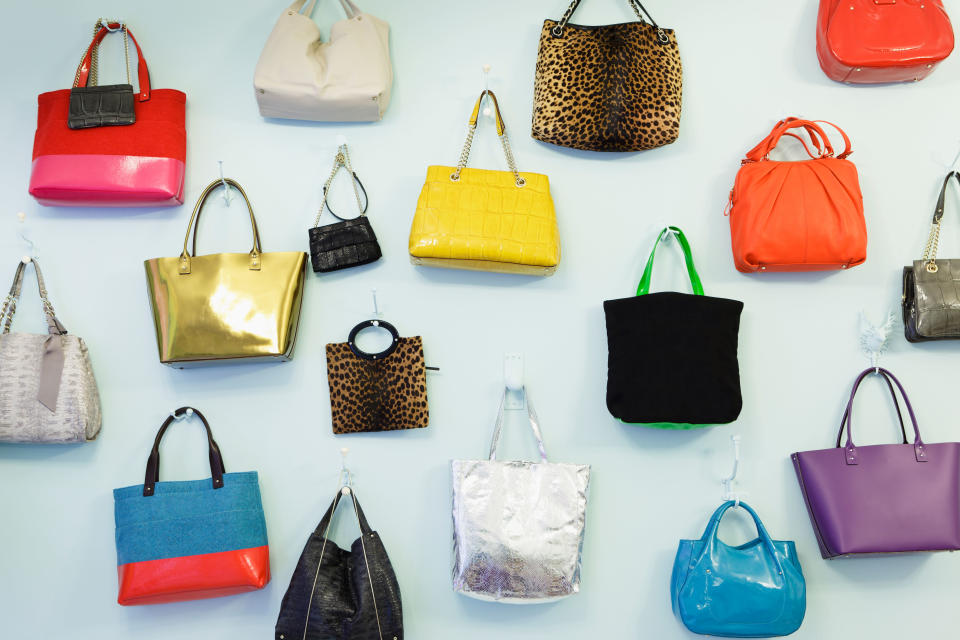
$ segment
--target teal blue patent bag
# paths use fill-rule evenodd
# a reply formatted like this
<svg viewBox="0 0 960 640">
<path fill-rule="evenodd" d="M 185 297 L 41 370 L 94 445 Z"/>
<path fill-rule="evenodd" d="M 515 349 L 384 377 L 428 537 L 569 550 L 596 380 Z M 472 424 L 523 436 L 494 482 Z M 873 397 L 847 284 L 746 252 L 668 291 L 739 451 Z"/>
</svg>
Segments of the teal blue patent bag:
<svg viewBox="0 0 960 640">
<path fill-rule="evenodd" d="M 753 517 L 759 535 L 756 539 L 738 546 L 729 546 L 718 539 L 717 532 L 720 521 L 726 511 L 736 504 L 729 500 L 716 509 L 700 540 L 680 540 L 671 581 L 671 595 L 674 612 L 689 630 L 701 634 L 728 637 L 768 637 L 789 635 L 798 629 L 803 621 L 806 605 L 805 583 L 794 542 L 772 540 L 755 511 L 742 501 L 738 504 Z"/>
</svg>

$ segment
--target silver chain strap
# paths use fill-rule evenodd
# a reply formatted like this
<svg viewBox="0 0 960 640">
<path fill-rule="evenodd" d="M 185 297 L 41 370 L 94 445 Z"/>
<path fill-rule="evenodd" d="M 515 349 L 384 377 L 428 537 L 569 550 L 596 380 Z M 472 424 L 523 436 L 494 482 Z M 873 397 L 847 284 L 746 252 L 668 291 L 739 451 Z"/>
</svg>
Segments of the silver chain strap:
<svg viewBox="0 0 960 640">
<path fill-rule="evenodd" d="M 936 261 L 936 255 L 938 251 L 941 223 L 937 222 L 932 224 L 929 236 L 923 254 L 922 259 L 926 264 L 926 270 L 931 273 L 935 273 L 939 270 Z"/>
<path fill-rule="evenodd" d="M 98 18 L 93 30 L 93 38 L 95 39 L 101 28 L 107 27 L 112 22 L 120 22 L 120 29 L 123 39 L 127 84 L 132 84 L 131 79 L 129 55 L 129 41 L 126 24 L 117 20 L 111 20 L 103 18 Z M 88 86 L 98 86 L 98 61 L 99 45 L 95 45 L 91 52 L 91 59 Z M 87 55 L 85 50 L 75 76 L 74 85 L 78 85 L 83 61 Z"/>
<path fill-rule="evenodd" d="M 550 32 L 556 37 L 561 37 L 567 24 L 573 13 L 579 5 L 582 0 L 573 0 L 559 22 Z M 641 23 L 648 23 L 641 14 L 638 4 L 635 0 L 628 0 L 628 4 Z M 664 30 L 654 23 L 651 25 L 656 27 L 658 40 L 662 44 L 668 43 L 669 39 Z"/>
<path fill-rule="evenodd" d="M 450 180 L 456 182 L 460 180 L 460 176 L 462 171 L 467 165 L 477 125 L 472 123 L 469 127 L 467 135 L 455 172 L 450 175 Z M 499 136 L 509 169 L 514 174 L 516 187 L 523 187 L 526 183 L 525 179 L 520 176 L 505 128 L 504 132 Z"/>
<path fill-rule="evenodd" d="M 355 195 L 360 215 L 364 215 L 363 208 L 352 166 L 347 145 L 346 143 L 339 145 L 335 158 L 332 170 L 324 185 L 322 201 L 315 219 L 314 227 L 317 227 L 321 218 L 333 180 L 335 176 L 341 167 L 345 168 L 349 174 Z"/>
</svg>

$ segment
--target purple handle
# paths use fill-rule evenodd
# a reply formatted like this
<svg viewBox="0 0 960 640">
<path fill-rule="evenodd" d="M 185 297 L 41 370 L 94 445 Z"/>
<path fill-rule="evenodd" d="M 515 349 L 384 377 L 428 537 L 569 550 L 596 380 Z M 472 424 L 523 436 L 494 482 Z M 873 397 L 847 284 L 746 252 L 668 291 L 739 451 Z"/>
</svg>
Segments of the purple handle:
<svg viewBox="0 0 960 640">
<path fill-rule="evenodd" d="M 924 445 L 921 438 L 917 421 L 913 408 L 902 384 L 890 371 L 883 368 L 873 367 L 865 370 L 858 376 L 852 388 L 846 411 L 847 418 L 846 422 L 847 430 L 847 437 L 845 447 L 845 460 L 848 465 L 858 465 L 857 451 L 852 438 L 852 417 L 854 397 L 862 381 L 869 375 L 874 373 L 881 374 L 889 381 L 893 382 L 898 388 L 906 406 L 913 425 L 915 436 L 914 443 L 915 455 L 917 462 L 926 462 L 927 458 Z"/>
</svg>

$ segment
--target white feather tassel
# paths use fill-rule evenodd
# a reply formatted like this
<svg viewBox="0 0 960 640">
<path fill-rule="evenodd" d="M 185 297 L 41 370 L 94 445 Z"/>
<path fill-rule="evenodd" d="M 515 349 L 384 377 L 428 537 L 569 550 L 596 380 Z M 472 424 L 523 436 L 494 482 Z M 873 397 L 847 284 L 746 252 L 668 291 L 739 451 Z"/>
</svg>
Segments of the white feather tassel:
<svg viewBox="0 0 960 640">
<path fill-rule="evenodd" d="M 889 311 L 883 324 L 874 325 L 867 319 L 865 313 L 861 312 L 860 317 L 860 342 L 861 348 L 870 359 L 872 367 L 877 367 L 880 356 L 888 349 L 889 340 L 896 321 L 896 317 L 893 311 Z"/>
</svg>

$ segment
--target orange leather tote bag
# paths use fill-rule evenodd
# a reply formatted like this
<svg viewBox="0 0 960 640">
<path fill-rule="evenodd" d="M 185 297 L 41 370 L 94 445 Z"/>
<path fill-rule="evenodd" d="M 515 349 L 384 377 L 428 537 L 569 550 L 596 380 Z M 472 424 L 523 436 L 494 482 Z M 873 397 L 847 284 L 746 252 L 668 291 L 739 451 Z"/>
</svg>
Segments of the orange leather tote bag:
<svg viewBox="0 0 960 640">
<path fill-rule="evenodd" d="M 867 235 L 857 169 L 847 158 L 852 152 L 849 138 L 838 126 L 846 147 L 837 157 L 827 136 L 816 121 L 788 118 L 777 123 L 772 132 L 745 156 L 730 195 L 730 221 L 733 255 L 736 268 L 742 272 L 771 271 L 807 271 L 845 269 L 864 263 L 866 257 Z M 784 134 L 800 140 L 811 159 L 799 161 L 771 161 L 768 156 Z"/>
<path fill-rule="evenodd" d="M 850 83 L 884 83 L 922 80 L 954 49 L 954 35 L 951 23 L 941 0 L 820 0 L 817 28 L 817 53 L 821 68 L 833 80 Z"/>
</svg>

